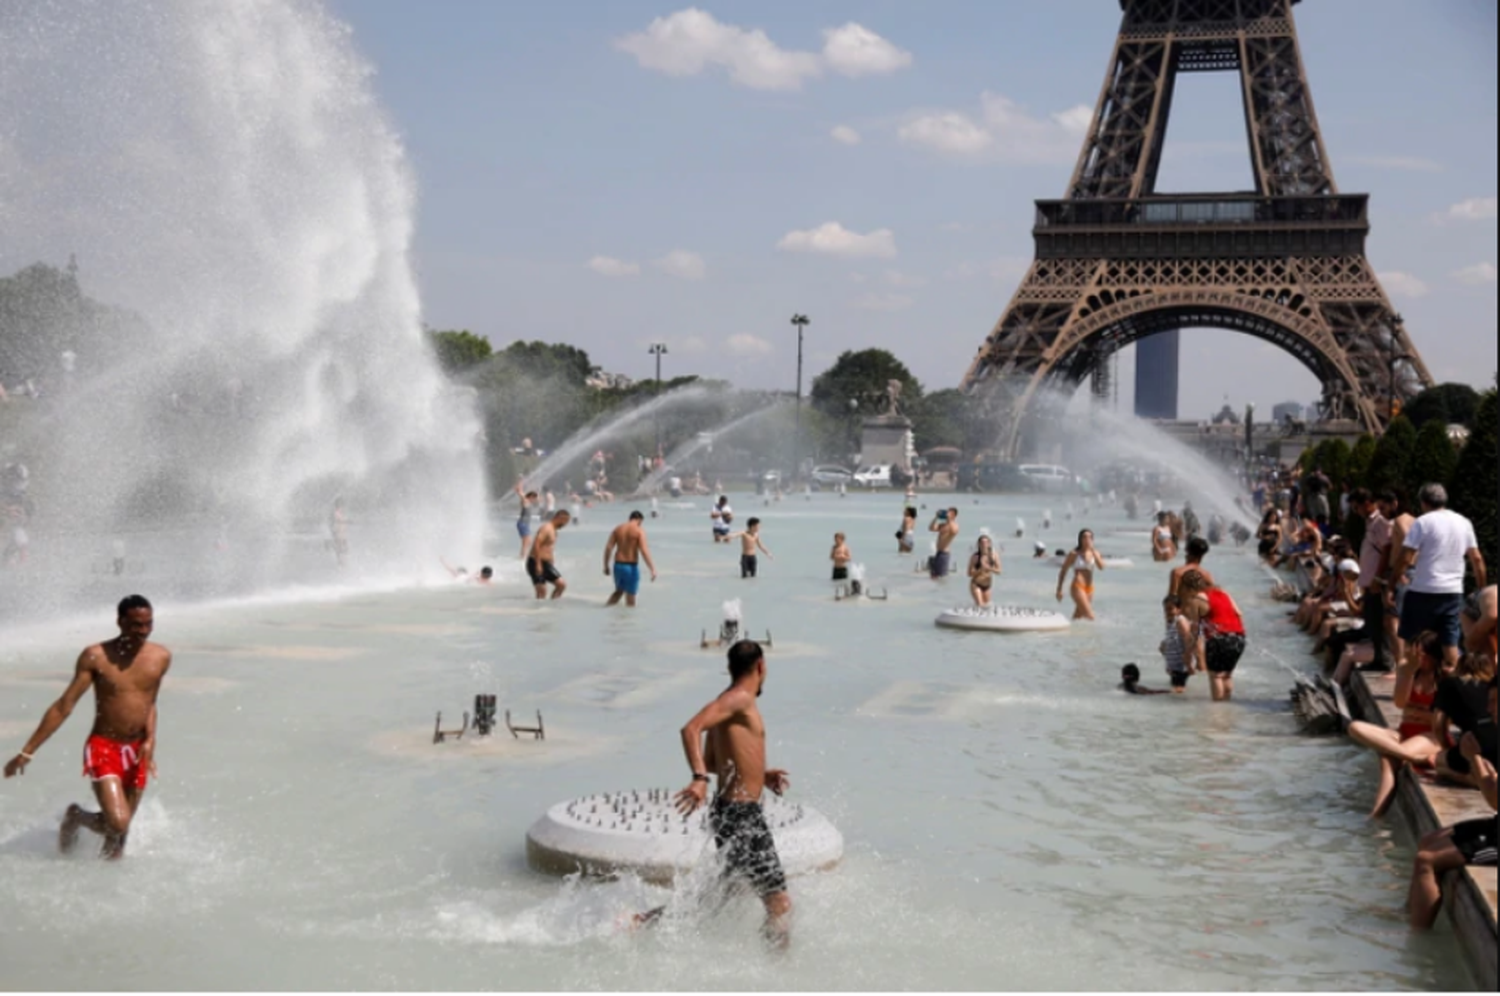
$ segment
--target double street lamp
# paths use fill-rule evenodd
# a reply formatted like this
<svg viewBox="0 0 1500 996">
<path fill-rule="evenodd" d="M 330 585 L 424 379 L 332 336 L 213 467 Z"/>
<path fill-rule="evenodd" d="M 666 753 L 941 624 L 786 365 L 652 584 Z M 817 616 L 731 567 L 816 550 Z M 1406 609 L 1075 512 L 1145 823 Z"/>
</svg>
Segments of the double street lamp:
<svg viewBox="0 0 1500 996">
<path fill-rule="evenodd" d="M 803 347 L 803 333 L 810 320 L 805 314 L 794 314 L 790 321 L 797 329 L 797 352 L 796 397 L 792 478 L 795 482 L 800 473 L 800 442 L 801 432 L 800 428 L 801 414 Z"/>
<path fill-rule="evenodd" d="M 648 352 L 655 357 L 655 371 L 656 393 L 659 398 L 661 388 L 661 359 L 668 351 L 667 344 L 660 342 L 652 342 L 649 347 Z M 660 455 L 662 447 L 658 407 L 658 410 L 653 419 L 656 442 L 656 454 Z"/>
</svg>

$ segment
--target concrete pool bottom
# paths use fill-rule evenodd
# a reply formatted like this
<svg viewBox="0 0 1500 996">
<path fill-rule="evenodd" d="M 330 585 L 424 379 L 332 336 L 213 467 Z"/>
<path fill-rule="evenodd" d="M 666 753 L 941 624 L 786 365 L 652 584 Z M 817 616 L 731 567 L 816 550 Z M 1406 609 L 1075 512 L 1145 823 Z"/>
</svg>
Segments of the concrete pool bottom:
<svg viewBox="0 0 1500 996">
<path fill-rule="evenodd" d="M 1403 887 L 1409 845 L 1363 819 L 1372 773 L 1359 753 L 1298 736 L 1283 703 L 1290 678 L 1276 659 L 1307 661 L 1305 640 L 1287 633 L 1251 556 L 1215 549 L 1209 564 L 1256 618 L 1234 704 L 1214 706 L 1195 682 L 1186 701 L 1130 700 L 1113 690 L 1123 660 L 1138 660 L 1149 684 L 1166 684 L 1154 655 L 1165 569 L 1148 563 L 1099 579 L 1099 625 L 1008 638 L 935 630 L 932 615 L 965 599 L 964 585 L 905 577 L 910 559 L 861 552 L 885 549 L 899 496 L 856 497 L 777 508 L 766 520 L 778 558 L 754 584 L 735 576 L 643 588 L 639 609 L 607 611 L 597 552 L 626 505 L 562 535 L 563 566 L 574 585 L 562 603 L 532 606 L 522 582 L 364 596 L 354 603 L 161 614 L 157 636 L 178 651 L 172 677 L 236 683 L 213 696 L 167 685 L 162 702 L 161 770 L 129 861 L 115 869 L 54 858 L 45 847 L 63 806 L 89 797 L 77 770 L 82 711 L 42 751 L 30 771 L 0 790 L 0 899 L 16 918 L 0 938 L 7 979 L 34 988 L 222 988 L 230 976 L 272 988 L 804 988 L 1465 988 L 1451 934 L 1407 939 L 1393 884 Z M 769 627 L 792 653 L 771 649 L 763 707 L 773 763 L 792 771 L 792 798 L 825 812 L 846 837 L 847 855 L 834 871 L 793 881 L 799 931 L 787 960 L 769 962 L 755 940 L 755 903 L 624 943 L 608 933 L 614 915 L 674 897 L 640 880 L 560 883 L 525 868 L 524 831 L 556 801 L 634 784 L 686 784 L 676 730 L 724 684 L 724 654 L 694 645 L 727 598 L 742 597 L 750 631 Z M 544 712 L 549 741 L 431 745 L 432 712 L 455 716 L 483 690 L 520 716 Z M 28 727 L 61 690 L 79 648 L 73 642 L 5 656 L 0 674 L 32 677 L 0 695 L 0 722 Z M 826 540 L 843 528 L 873 575 L 900 579 L 899 598 L 857 612 L 831 599 Z M 711 546 L 699 523 L 663 518 L 647 524 L 663 575 Z M 1006 601 L 1051 607 L 1055 574 L 1017 566 L 997 581 Z M 324 643 L 351 651 L 343 660 L 219 652 Z M 994 500 L 964 516 L 967 529 L 1039 517 Z M 366 631 L 360 624 L 418 627 L 458 617 L 478 632 L 447 635 Z M 100 949 L 91 961 L 63 956 L 84 941 Z M 117 939 L 106 925 L 127 918 L 133 931 Z M 302 624 L 336 624 L 314 638 Z"/>
</svg>

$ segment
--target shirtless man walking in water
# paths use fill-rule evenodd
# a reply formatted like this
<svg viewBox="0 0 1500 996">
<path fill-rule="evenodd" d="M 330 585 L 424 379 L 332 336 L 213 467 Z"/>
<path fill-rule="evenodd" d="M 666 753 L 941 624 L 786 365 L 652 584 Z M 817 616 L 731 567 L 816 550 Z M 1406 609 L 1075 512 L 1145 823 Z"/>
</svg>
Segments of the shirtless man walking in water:
<svg viewBox="0 0 1500 996">
<path fill-rule="evenodd" d="M 558 510 L 550 519 L 546 520 L 537 532 L 530 555 L 525 561 L 526 570 L 534 587 L 536 599 L 543 599 L 547 597 L 546 585 L 553 584 L 551 598 L 555 600 L 561 597 L 567 586 L 555 565 L 555 554 L 558 530 L 565 527 L 571 519 L 571 514 L 566 510 Z"/>
<path fill-rule="evenodd" d="M 934 579 L 944 578 L 949 573 L 951 565 L 951 548 L 959 532 L 957 508 L 939 509 L 929 527 L 929 531 L 937 533 L 936 551 L 929 563 L 929 574 Z"/>
<path fill-rule="evenodd" d="M 711 780 L 717 783 L 707 818 L 723 862 L 725 877 L 746 880 L 759 896 L 766 910 L 764 936 L 776 948 L 788 945 L 792 904 L 775 843 L 761 806 L 762 791 L 768 788 L 779 796 L 790 787 L 787 771 L 766 768 L 766 729 L 756 701 L 765 688 L 766 662 L 760 644 L 742 639 L 728 650 L 729 688 L 701 710 L 681 729 L 681 741 L 693 780 L 674 797 L 678 810 L 686 816 L 707 802 Z M 635 916 L 636 924 L 650 924 L 663 913 L 664 906 Z"/>
<path fill-rule="evenodd" d="M 123 856 L 129 827 L 154 766 L 157 718 L 156 702 L 160 684 L 172 662 L 169 649 L 147 641 L 153 630 L 153 609 L 145 597 L 131 594 L 118 604 L 119 637 L 86 648 L 78 657 L 74 677 L 60 698 L 45 712 L 38 727 L 21 751 L 4 766 L 6 779 L 23 773 L 37 750 L 61 727 L 90 685 L 95 691 L 95 721 L 84 751 L 84 771 L 90 778 L 102 811 L 89 812 L 70 804 L 59 831 L 59 848 L 66 853 L 74 848 L 80 827 L 104 836 L 102 856 L 113 860 Z"/>
<path fill-rule="evenodd" d="M 628 607 L 635 607 L 640 581 L 639 561 L 643 559 L 650 571 L 652 581 L 656 581 L 657 575 L 643 526 L 644 514 L 637 510 L 632 511 L 627 522 L 616 527 L 611 533 L 604 550 L 604 572 L 606 576 L 612 575 L 611 558 L 613 554 L 613 575 L 615 589 L 606 604 L 613 607 L 624 597 Z"/>
</svg>

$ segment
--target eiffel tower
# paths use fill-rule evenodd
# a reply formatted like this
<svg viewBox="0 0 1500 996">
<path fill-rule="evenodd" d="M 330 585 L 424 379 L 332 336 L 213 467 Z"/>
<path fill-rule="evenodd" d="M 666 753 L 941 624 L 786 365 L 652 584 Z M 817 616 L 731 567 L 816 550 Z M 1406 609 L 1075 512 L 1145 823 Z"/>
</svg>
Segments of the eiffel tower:
<svg viewBox="0 0 1500 996">
<path fill-rule="evenodd" d="M 1131 343 L 1188 328 L 1224 328 L 1270 341 L 1299 359 L 1322 382 L 1322 417 L 1378 432 L 1402 402 L 1433 382 L 1365 256 L 1369 195 L 1339 193 L 1313 108 L 1291 8 L 1300 0 L 1120 0 L 1123 15 L 1110 66 L 1065 199 L 1037 201 L 1034 263 L 964 377 L 962 389 L 988 401 L 1004 427 L 999 447 L 1017 456 L 1026 415 L 1050 386 L 1069 395 L 1088 377 L 1097 398 L 1108 395 L 1112 354 Z M 1254 192 L 1182 195 L 1157 193 L 1156 182 L 1178 72 L 1239 71 Z"/>
</svg>

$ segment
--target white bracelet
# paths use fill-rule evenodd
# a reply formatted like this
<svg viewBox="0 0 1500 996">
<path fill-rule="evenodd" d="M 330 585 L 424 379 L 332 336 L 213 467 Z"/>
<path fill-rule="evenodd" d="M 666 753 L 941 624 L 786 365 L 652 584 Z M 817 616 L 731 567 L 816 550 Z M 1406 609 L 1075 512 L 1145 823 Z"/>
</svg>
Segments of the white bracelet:
<svg viewBox="0 0 1500 996">
<path fill-rule="evenodd" d="M 29 761 L 34 760 L 34 756 L 23 750 L 19 752 L 19 756 Z"/>
</svg>

